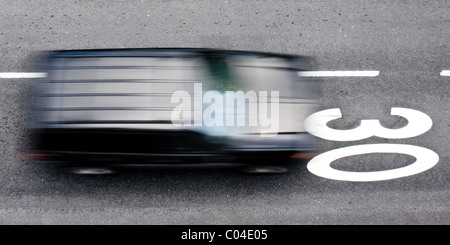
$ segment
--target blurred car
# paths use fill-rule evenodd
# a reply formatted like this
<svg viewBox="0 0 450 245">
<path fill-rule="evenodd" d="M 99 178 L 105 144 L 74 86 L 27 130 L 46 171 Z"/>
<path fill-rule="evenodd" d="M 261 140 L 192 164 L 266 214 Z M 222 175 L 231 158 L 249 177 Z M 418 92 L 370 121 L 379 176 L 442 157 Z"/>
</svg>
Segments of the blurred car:
<svg viewBox="0 0 450 245">
<path fill-rule="evenodd" d="M 33 87 L 30 129 L 32 144 L 26 155 L 34 160 L 55 163 L 67 167 L 76 173 L 108 173 L 128 168 L 202 168 L 217 167 L 222 168 L 235 167 L 251 173 L 269 172 L 273 173 L 284 172 L 297 165 L 300 159 L 312 157 L 317 149 L 313 137 L 304 131 L 303 122 L 317 107 L 317 89 L 312 81 L 307 78 L 297 76 L 297 72 L 311 67 L 306 57 L 259 52 L 206 49 L 168 48 L 162 49 L 72 50 L 47 52 L 43 56 L 43 64 L 48 77 L 37 80 Z M 235 96 L 232 101 L 228 95 Z"/>
</svg>

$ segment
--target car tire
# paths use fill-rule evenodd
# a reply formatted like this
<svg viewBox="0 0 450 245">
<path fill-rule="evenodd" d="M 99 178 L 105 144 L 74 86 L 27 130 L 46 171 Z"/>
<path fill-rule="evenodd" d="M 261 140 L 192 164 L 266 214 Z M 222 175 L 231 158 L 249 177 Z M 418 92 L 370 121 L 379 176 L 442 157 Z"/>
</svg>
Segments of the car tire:
<svg viewBox="0 0 450 245">
<path fill-rule="evenodd" d="M 71 167 L 73 168 L 68 168 L 67 171 L 68 172 L 72 174 L 81 175 L 98 175 L 115 174 L 116 172 L 116 171 L 110 168 L 98 167 Z"/>
<path fill-rule="evenodd" d="M 244 174 L 245 173 L 254 174 L 278 174 L 285 173 L 290 171 L 290 168 L 286 166 L 251 166 L 243 169 Z"/>
</svg>

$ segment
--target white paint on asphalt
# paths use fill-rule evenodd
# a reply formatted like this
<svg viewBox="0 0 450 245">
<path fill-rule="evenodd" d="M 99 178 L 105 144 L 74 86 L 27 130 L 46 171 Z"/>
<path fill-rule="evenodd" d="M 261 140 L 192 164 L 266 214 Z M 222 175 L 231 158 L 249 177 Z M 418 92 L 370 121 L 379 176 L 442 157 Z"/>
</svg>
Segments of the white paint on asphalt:
<svg viewBox="0 0 450 245">
<path fill-rule="evenodd" d="M 303 71 L 297 72 L 298 76 L 305 77 L 375 77 L 380 75 L 380 71 L 364 71 L 359 71 Z M 47 76 L 47 73 L 43 73 L 35 72 L 37 73 L 29 72 L 0 72 L 0 78 L 42 78 Z M 440 74 L 442 76 L 450 76 L 450 70 L 442 70 Z"/>
<path fill-rule="evenodd" d="M 379 75 L 381 71 L 367 70 L 357 70 L 353 71 L 301 71 L 296 74 L 301 77 L 375 77 Z"/>
<path fill-rule="evenodd" d="M 1 73 L 0 74 L 0 78 L 45 78 L 47 75 L 47 73 L 31 72 L 3 72 Z"/>
<path fill-rule="evenodd" d="M 341 130 L 332 129 L 327 126 L 328 121 L 329 122 L 343 117 L 342 116 L 340 109 L 336 108 L 319 111 L 309 116 L 304 122 L 304 126 L 306 131 L 320 138 L 333 141 L 352 141 L 365 139 L 374 136 L 390 139 L 400 139 L 414 137 L 422 134 L 428 131 L 433 125 L 432 119 L 426 114 L 417 110 L 405 108 L 393 107 L 391 110 L 391 115 L 405 118 L 409 121 L 407 125 L 398 129 L 391 129 L 382 127 L 378 119 L 362 120 L 359 126 L 353 129 Z"/>
<path fill-rule="evenodd" d="M 368 70 L 357 70 L 353 71 L 301 71 L 296 74 L 301 77 L 375 77 L 380 75 L 380 71 Z M 0 78 L 43 78 L 47 76 L 47 73 L 33 72 L 0 72 Z M 450 70 L 442 70 L 440 74 L 442 76 L 450 76 Z"/>
<path fill-rule="evenodd" d="M 307 167 L 310 172 L 318 176 L 325 178 L 344 181 L 378 181 L 399 178 L 409 176 L 420 173 L 429 169 L 436 165 L 439 160 L 439 156 L 433 151 L 422 147 L 403 144 L 365 144 L 335 149 L 321 154 L 315 157 L 308 163 Z M 340 109 L 336 108 L 324 110 L 314 113 L 305 120 L 304 125 L 306 130 L 313 135 L 327 140 L 336 141 L 352 141 L 365 139 L 374 136 L 390 139 L 398 139 L 414 137 L 422 134 L 428 131 L 433 125 L 432 120 L 428 115 L 420 111 L 406 108 L 393 107 L 391 110 L 391 115 L 404 117 L 408 120 L 408 124 L 402 128 L 396 129 L 383 128 L 378 120 L 361 120 L 360 126 L 353 129 L 343 130 L 332 129 L 327 126 L 328 122 L 342 117 Z M 410 155 L 416 158 L 416 162 L 405 167 L 382 171 L 368 172 L 352 172 L 333 169 L 330 165 L 334 161 L 341 158 L 371 153 L 393 153 Z"/>
<path fill-rule="evenodd" d="M 367 144 L 363 145 L 358 145 L 340 148 L 323 153 L 312 159 L 307 165 L 307 169 L 312 173 L 317 176 L 329 179 L 345 181 L 364 182 L 378 181 L 394 179 L 414 175 L 425 171 L 435 166 L 439 160 L 439 156 L 432 150 L 417 146 L 401 144 Z M 357 172 L 343 171 L 334 169 L 329 165 L 335 160 L 351 156 L 366 154 L 370 154 L 371 153 L 393 153 L 410 155 L 416 158 L 415 162 L 407 166 L 388 170 L 368 172 Z"/>
</svg>

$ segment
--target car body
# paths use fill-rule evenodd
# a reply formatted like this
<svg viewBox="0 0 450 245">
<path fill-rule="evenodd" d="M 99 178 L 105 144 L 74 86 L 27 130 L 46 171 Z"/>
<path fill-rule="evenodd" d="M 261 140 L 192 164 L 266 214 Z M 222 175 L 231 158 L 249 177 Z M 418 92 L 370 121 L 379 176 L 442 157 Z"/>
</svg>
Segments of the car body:
<svg viewBox="0 0 450 245">
<path fill-rule="evenodd" d="M 43 56 L 43 64 L 47 77 L 37 80 L 33 87 L 30 130 L 32 142 L 27 154 L 37 160 L 55 163 L 75 169 L 77 173 L 103 173 L 128 168 L 184 168 L 235 167 L 251 172 L 282 172 L 299 162 L 299 158 L 310 158 L 316 150 L 314 138 L 303 129 L 303 120 L 317 108 L 317 89 L 312 79 L 297 77 L 297 72 L 309 68 L 309 61 L 306 57 L 259 52 L 180 48 L 151 48 L 145 49 L 75 50 L 45 52 Z M 236 98 L 234 112 L 226 99 L 229 91 L 242 91 L 241 95 L 259 95 L 253 102 L 248 96 L 239 105 Z M 258 116 L 262 107 L 251 105 L 266 101 L 266 120 L 270 115 L 278 117 L 278 125 L 272 128 Z M 205 126 L 205 116 L 207 110 L 212 108 L 213 102 L 216 109 L 209 120 L 219 120 L 224 123 Z M 241 115 L 245 120 L 244 125 L 237 123 Z M 250 118 L 255 118 L 256 125 L 250 125 Z M 265 91 L 267 96 L 262 101 L 261 91 Z M 278 98 L 272 97 L 272 91 L 277 91 Z M 229 116 L 232 124 L 225 123 Z"/>
</svg>

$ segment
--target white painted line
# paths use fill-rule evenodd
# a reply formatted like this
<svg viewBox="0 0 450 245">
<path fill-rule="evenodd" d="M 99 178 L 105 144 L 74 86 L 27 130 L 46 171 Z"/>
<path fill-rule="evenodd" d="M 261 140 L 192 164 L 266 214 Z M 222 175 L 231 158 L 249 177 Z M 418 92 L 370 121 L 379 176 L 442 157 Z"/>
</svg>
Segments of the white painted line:
<svg viewBox="0 0 450 245">
<path fill-rule="evenodd" d="M 450 70 L 442 70 L 440 74 L 442 76 L 450 76 Z"/>
<path fill-rule="evenodd" d="M 357 70 L 355 71 L 302 71 L 298 72 L 298 76 L 305 77 L 375 77 L 379 75 L 380 71 L 366 70 Z"/>
<path fill-rule="evenodd" d="M 4 73 L 0 73 L 0 78 L 43 78 L 47 76 L 47 73 L 41 73 L 23 72 L 2 72 Z"/>
</svg>

